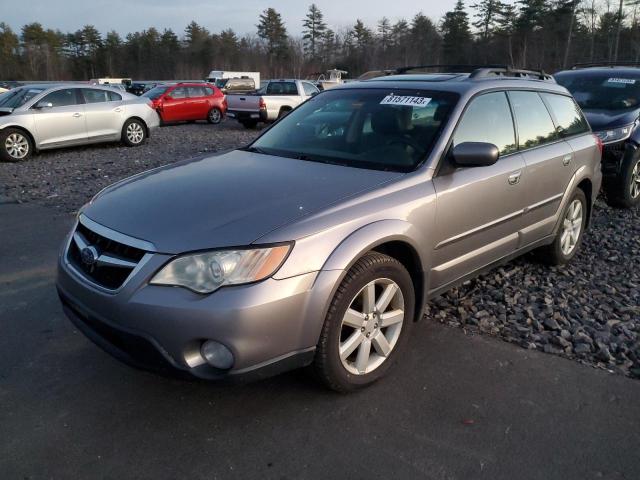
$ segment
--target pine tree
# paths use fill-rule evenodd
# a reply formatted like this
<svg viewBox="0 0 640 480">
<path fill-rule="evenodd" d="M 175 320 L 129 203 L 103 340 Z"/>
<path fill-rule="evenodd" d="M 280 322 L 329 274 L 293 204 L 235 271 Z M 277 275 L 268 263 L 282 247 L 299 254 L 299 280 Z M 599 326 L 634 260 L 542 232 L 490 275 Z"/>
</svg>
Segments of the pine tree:
<svg viewBox="0 0 640 480">
<path fill-rule="evenodd" d="M 316 59 L 321 48 L 323 36 L 327 29 L 327 25 L 323 20 L 323 14 L 315 4 L 311 4 L 307 14 L 303 23 L 303 31 L 304 51 L 308 58 L 312 60 Z"/>
<path fill-rule="evenodd" d="M 287 31 L 281 16 L 274 8 L 269 8 L 260 15 L 259 25 L 257 25 L 258 35 L 262 40 L 266 42 L 267 52 L 270 72 L 272 76 L 276 76 L 276 63 L 287 58 L 289 48 Z"/>
<path fill-rule="evenodd" d="M 442 22 L 441 28 L 443 43 L 443 55 L 447 63 L 464 63 L 468 62 L 469 54 L 468 54 L 472 39 L 469 26 L 468 15 L 465 10 L 464 3 L 462 0 L 458 0 L 453 10 L 446 13 Z"/>
</svg>

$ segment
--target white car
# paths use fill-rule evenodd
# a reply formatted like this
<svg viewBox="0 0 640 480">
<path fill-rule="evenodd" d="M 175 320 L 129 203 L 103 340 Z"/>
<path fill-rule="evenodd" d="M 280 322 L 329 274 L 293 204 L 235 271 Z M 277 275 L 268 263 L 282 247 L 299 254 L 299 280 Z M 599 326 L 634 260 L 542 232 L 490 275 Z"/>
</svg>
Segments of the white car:
<svg viewBox="0 0 640 480">
<path fill-rule="evenodd" d="M 104 86 L 72 85 L 29 85 L 13 89 L 0 96 L 0 160 L 9 161 L 18 161 L 26 159 L 36 151 L 41 150 L 102 142 L 119 141 L 128 146 L 139 146 L 150 136 L 151 131 L 159 126 L 159 117 L 148 100 Z"/>
</svg>

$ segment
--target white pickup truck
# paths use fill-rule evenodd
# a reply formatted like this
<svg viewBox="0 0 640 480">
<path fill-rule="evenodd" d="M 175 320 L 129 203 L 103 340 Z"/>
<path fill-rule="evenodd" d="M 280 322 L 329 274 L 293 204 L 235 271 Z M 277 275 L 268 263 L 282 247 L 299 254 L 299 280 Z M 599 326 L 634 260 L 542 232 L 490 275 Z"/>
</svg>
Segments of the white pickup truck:
<svg viewBox="0 0 640 480">
<path fill-rule="evenodd" d="M 253 128 L 260 122 L 272 122 L 284 115 L 315 94 L 319 93 L 318 88 L 309 81 L 295 80 L 271 80 L 259 90 L 251 94 L 230 94 L 226 96 L 228 105 L 227 116 L 236 119 L 247 128 Z"/>
</svg>

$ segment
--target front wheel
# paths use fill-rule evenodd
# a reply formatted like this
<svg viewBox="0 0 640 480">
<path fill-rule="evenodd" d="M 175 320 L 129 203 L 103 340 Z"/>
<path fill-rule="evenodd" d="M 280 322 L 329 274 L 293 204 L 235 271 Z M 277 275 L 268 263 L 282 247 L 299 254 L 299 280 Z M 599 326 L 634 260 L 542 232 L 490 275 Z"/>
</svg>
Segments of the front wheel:
<svg viewBox="0 0 640 480">
<path fill-rule="evenodd" d="M 130 119 L 126 121 L 123 127 L 122 134 L 122 141 L 125 145 L 129 147 L 133 147 L 141 145 L 147 137 L 146 128 L 144 124 L 140 120 L 136 119 Z"/>
<path fill-rule="evenodd" d="M 415 295 L 410 275 L 401 263 L 386 255 L 376 252 L 369 252 L 356 262 L 342 281 L 330 305 L 321 333 L 314 360 L 315 369 L 321 379 L 329 388 L 341 392 L 348 392 L 370 385 L 384 375 L 394 362 L 408 339 L 414 316 Z"/>
<path fill-rule="evenodd" d="M 588 208 L 586 196 L 582 190 L 578 189 L 574 193 L 562 213 L 560 227 L 552 244 L 542 248 L 539 251 L 539 256 L 542 261 L 550 265 L 562 265 L 568 263 L 575 255 L 580 247 L 587 222 L 587 216 Z"/>
<path fill-rule="evenodd" d="M 613 178 L 605 180 L 604 188 L 606 195 L 607 203 L 614 207 L 625 208 L 632 208 L 640 204 L 640 150 L 636 150 L 633 154 L 626 155 L 622 163 L 620 174 Z"/>
<path fill-rule="evenodd" d="M 16 162 L 28 159 L 31 155 L 34 149 L 33 144 L 29 136 L 19 129 L 9 128 L 0 131 L 0 159 L 7 162 Z"/>
<path fill-rule="evenodd" d="M 222 118 L 222 112 L 217 107 L 213 107 L 209 112 L 207 118 L 208 123 L 213 124 L 218 124 L 221 122 Z"/>
</svg>

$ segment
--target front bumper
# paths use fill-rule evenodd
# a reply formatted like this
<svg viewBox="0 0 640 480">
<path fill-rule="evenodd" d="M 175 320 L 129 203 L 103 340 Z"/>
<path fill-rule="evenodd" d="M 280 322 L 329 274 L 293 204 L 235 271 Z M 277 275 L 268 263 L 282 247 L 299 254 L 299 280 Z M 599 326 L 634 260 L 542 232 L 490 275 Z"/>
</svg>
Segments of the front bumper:
<svg viewBox="0 0 640 480">
<path fill-rule="evenodd" d="M 255 284 L 223 288 L 209 295 L 199 295 L 182 288 L 149 285 L 148 280 L 171 256 L 155 254 L 116 291 L 108 292 L 96 287 L 66 261 L 64 251 L 59 257 L 57 287 L 65 313 L 84 334 L 109 353 L 132 366 L 160 372 L 171 372 L 206 379 L 248 379 L 262 378 L 311 363 L 328 302 L 341 272 L 336 271 L 314 272 L 281 280 L 269 279 Z M 230 370 L 219 370 L 202 361 L 194 361 L 204 340 L 214 340 L 223 344 L 233 352 L 234 364 Z"/>
</svg>

